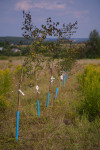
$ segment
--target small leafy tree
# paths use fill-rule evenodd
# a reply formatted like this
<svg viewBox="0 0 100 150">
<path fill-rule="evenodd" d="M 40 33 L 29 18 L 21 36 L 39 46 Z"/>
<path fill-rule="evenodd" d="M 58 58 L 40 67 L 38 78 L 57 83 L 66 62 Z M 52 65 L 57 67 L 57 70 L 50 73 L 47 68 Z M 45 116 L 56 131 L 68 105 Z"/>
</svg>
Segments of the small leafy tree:
<svg viewBox="0 0 100 150">
<path fill-rule="evenodd" d="M 76 53 L 76 51 L 74 55 L 74 51 L 69 48 L 70 49 L 67 49 L 62 46 L 64 43 L 66 44 L 70 42 L 70 39 L 72 35 L 76 32 L 77 26 L 77 20 L 76 22 L 72 24 L 70 23 L 66 25 L 67 24 L 63 24 L 62 27 L 59 27 L 60 22 L 53 22 L 51 18 L 52 17 L 47 18 L 45 26 L 44 24 L 39 28 L 38 28 L 32 24 L 32 21 L 30 12 L 26 13 L 27 12 L 23 11 L 23 16 L 24 20 L 22 29 L 24 32 L 23 31 L 23 36 L 28 39 L 31 38 L 32 40 L 32 46 L 30 50 L 30 55 L 32 59 L 35 63 L 36 64 L 36 63 L 40 65 L 39 61 L 40 62 L 44 60 L 42 59 L 45 57 L 41 57 L 39 56 L 44 54 L 42 53 L 41 55 L 41 50 L 44 49 L 48 52 L 49 56 L 48 54 L 49 58 L 47 59 L 47 63 L 50 70 L 51 76 L 53 76 L 53 70 L 54 66 L 53 65 L 53 61 L 55 58 L 59 58 L 61 62 L 57 61 L 58 65 L 58 68 L 57 66 L 59 73 L 61 70 L 65 71 L 69 69 L 72 65 L 75 59 Z M 53 42 L 47 42 L 44 46 L 43 42 L 46 37 L 56 37 L 57 39 L 57 41 Z M 34 65 L 36 66 L 38 65 Z"/>
<path fill-rule="evenodd" d="M 28 39 L 31 38 L 33 39 L 31 51 L 30 49 L 30 54 L 34 59 L 40 52 L 41 54 L 41 49 L 43 49 L 43 40 L 46 39 L 47 35 L 49 37 L 51 37 L 49 36 L 58 38 L 56 42 L 47 42 L 47 44 L 45 44 L 44 48 L 48 51 L 50 60 L 49 61 L 54 59 L 55 58 L 63 58 L 63 59 L 67 57 L 68 58 L 70 54 L 73 54 L 69 52 L 67 52 L 71 50 L 63 48 L 62 44 L 64 43 L 68 44 L 67 43 L 71 41 L 70 39 L 72 35 L 76 32 L 77 26 L 77 20 L 76 22 L 72 24 L 70 23 L 66 25 L 64 23 L 62 27 L 59 27 L 60 22 L 53 22 L 51 18 L 47 18 L 46 23 L 46 25 L 42 25 L 40 29 L 35 26 L 33 26 L 31 18 L 31 16 L 30 12 L 26 13 L 23 10 L 23 16 L 24 20 L 22 29 L 24 32 L 23 31 L 23 36 Z M 63 55 L 62 57 L 62 51 L 65 51 L 65 56 Z M 73 60 L 73 57 L 72 58 Z"/>
<path fill-rule="evenodd" d="M 77 21 L 72 24 L 70 23 L 66 25 L 67 24 L 63 24 L 61 28 L 59 25 L 61 24 L 58 22 L 53 22 L 50 16 L 48 19 L 47 17 L 46 24 L 42 24 L 40 28 L 38 28 L 32 24 L 32 21 L 30 12 L 26 13 L 27 12 L 23 11 L 23 16 L 24 20 L 22 29 L 23 31 L 23 36 L 28 39 L 32 39 L 32 45 L 30 49 L 30 54 L 29 52 L 30 57 L 34 63 L 34 65 L 37 71 L 37 68 L 41 68 L 41 62 L 46 61 L 47 61 L 47 65 L 50 71 L 50 80 L 49 91 L 51 88 L 51 77 L 54 76 L 53 70 L 54 66 L 58 72 L 59 76 L 61 73 L 61 71 L 66 71 L 70 69 L 72 65 L 76 58 L 76 49 L 66 48 L 63 47 L 64 43 L 65 45 L 70 42 L 70 46 L 71 44 L 70 39 L 72 35 L 76 32 L 77 26 Z M 57 41 L 49 42 L 44 43 L 44 39 L 46 39 L 46 37 L 56 37 L 57 39 Z M 42 53 L 46 50 L 49 57 L 43 57 L 44 54 Z M 55 58 L 57 58 L 58 59 L 55 64 L 53 63 Z M 37 80 L 37 78 L 38 74 L 36 70 L 35 75 Z"/>
</svg>

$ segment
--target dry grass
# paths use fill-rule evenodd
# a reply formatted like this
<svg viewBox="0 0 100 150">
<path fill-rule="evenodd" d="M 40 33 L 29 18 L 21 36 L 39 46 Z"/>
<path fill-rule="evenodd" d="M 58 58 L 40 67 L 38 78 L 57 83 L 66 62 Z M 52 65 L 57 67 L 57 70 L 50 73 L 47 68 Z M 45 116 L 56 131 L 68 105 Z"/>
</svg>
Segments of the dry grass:
<svg viewBox="0 0 100 150">
<path fill-rule="evenodd" d="M 100 59 L 82 59 L 77 61 L 79 65 L 80 64 L 84 65 L 91 64 L 96 64 L 96 65 L 100 63 Z"/>
<path fill-rule="evenodd" d="M 76 74 L 84 69 L 85 64 L 92 62 L 89 60 L 79 60 L 73 68 L 69 74 L 69 78 L 66 82 L 65 86 L 62 85 L 61 89 L 58 92 L 57 98 L 58 99 L 54 100 L 55 92 L 57 85 L 58 84 L 56 80 L 52 86 L 50 97 L 50 104 L 48 108 L 46 107 L 47 95 L 49 87 L 49 79 L 50 75 L 49 70 L 45 68 L 45 72 L 41 72 L 39 77 L 38 82 L 40 89 L 39 102 L 40 100 L 40 117 L 37 117 L 37 100 L 34 80 L 25 78 L 23 83 L 21 87 L 22 91 L 26 94 L 24 98 L 21 94 L 20 97 L 21 102 L 20 111 L 19 134 L 19 141 L 17 142 L 15 138 L 16 134 L 16 122 L 17 100 L 17 89 L 18 81 L 16 80 L 13 81 L 13 92 L 10 96 L 10 102 L 11 106 L 4 112 L 6 113 L 1 113 L 0 118 L 0 149 L 3 150 L 41 150 L 95 150 L 99 150 L 100 144 L 99 137 L 100 125 L 98 120 L 95 120 L 95 122 L 89 122 L 84 115 L 82 119 L 80 119 L 77 113 L 76 109 L 79 102 L 81 93 L 80 93 L 78 84 L 76 78 Z M 13 70 L 17 64 L 21 64 L 23 60 L 13 60 L 11 70 Z M 6 67 L 9 61 L 0 61 L 0 68 L 2 69 Z M 93 60 L 96 64 L 100 63 L 100 60 Z"/>
</svg>

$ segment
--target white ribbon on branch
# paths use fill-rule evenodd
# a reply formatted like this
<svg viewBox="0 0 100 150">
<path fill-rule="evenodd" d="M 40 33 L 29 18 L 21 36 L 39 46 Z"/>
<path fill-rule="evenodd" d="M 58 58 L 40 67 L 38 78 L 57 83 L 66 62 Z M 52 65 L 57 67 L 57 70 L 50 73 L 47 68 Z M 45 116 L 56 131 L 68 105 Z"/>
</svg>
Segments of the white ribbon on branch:
<svg viewBox="0 0 100 150">
<path fill-rule="evenodd" d="M 39 90 L 39 86 L 37 85 L 36 84 L 36 89 L 38 93 L 39 94 L 40 94 Z"/>
<path fill-rule="evenodd" d="M 63 80 L 63 75 L 62 76 L 61 74 L 60 79 Z"/>
<path fill-rule="evenodd" d="M 19 89 L 18 91 L 24 96 L 26 95 Z"/>
<path fill-rule="evenodd" d="M 55 79 L 52 75 L 51 77 L 51 82 L 52 84 L 54 79 Z"/>
</svg>

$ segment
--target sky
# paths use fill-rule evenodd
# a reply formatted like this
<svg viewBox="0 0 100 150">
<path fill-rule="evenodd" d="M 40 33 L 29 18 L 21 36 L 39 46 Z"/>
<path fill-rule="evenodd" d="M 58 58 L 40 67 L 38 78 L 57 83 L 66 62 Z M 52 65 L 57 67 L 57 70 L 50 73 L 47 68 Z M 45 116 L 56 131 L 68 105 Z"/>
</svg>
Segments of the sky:
<svg viewBox="0 0 100 150">
<path fill-rule="evenodd" d="M 50 17 L 51 17 L 54 22 L 60 22 L 60 24 L 66 23 L 67 25 L 69 22 L 73 23 L 76 21 L 78 21 L 78 28 L 76 32 L 73 37 L 74 38 L 88 38 L 90 33 L 93 29 L 96 29 L 100 34 L 100 0 L 0 0 L 0 36 L 22 36 L 22 32 L 21 27 L 22 29 L 23 16 L 22 12 L 24 9 L 27 13 L 29 11 L 31 12 L 32 20 L 33 25 L 37 25 L 35 26 L 39 27 L 43 24 L 45 24 L 47 18 Z"/>
</svg>

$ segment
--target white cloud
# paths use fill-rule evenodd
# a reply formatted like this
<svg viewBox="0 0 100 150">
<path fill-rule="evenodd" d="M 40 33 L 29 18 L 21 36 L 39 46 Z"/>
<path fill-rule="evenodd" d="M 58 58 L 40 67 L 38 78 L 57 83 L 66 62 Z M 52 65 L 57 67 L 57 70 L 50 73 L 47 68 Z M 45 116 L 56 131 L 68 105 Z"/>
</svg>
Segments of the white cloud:
<svg viewBox="0 0 100 150">
<path fill-rule="evenodd" d="M 73 14 L 75 17 L 79 19 L 82 18 L 88 14 L 88 10 L 85 10 L 81 11 L 74 11 Z"/>
<path fill-rule="evenodd" d="M 66 7 L 64 6 L 66 5 L 55 2 L 50 2 L 52 3 L 48 2 L 44 1 L 45 2 L 36 3 L 32 6 L 35 8 L 39 8 L 49 10 L 60 9 L 64 9 Z"/>
<path fill-rule="evenodd" d="M 64 9 L 65 8 L 65 4 L 61 3 L 56 2 L 58 1 L 52 1 L 42 0 L 39 2 L 35 2 L 31 0 L 27 1 L 29 0 L 24 0 L 20 2 L 17 2 L 16 6 L 15 4 L 15 9 L 18 10 L 28 10 L 32 8 L 35 8 L 47 10 L 51 10 Z"/>
<path fill-rule="evenodd" d="M 16 6 L 15 4 L 15 9 L 18 10 L 27 10 L 32 8 L 32 6 L 30 2 L 31 1 L 20 1 L 22 2 L 17 2 Z"/>
</svg>

